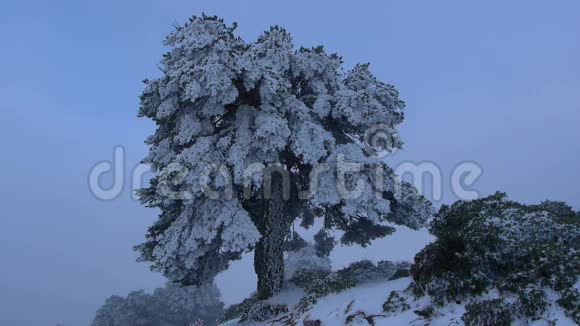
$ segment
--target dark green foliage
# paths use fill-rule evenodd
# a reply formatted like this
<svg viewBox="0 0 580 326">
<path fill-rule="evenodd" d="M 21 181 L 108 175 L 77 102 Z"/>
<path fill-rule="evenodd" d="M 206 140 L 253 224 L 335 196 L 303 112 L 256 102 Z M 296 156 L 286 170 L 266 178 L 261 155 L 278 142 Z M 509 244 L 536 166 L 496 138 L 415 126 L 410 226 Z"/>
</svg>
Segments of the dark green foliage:
<svg viewBox="0 0 580 326">
<path fill-rule="evenodd" d="M 307 294 L 315 298 L 319 298 L 332 293 L 336 293 L 356 286 L 355 278 L 350 278 L 342 274 L 334 272 L 330 273 L 321 272 L 321 271 L 306 270 L 297 272 L 291 279 L 291 282 L 297 286 L 305 290 Z"/>
<path fill-rule="evenodd" d="M 335 244 L 335 238 L 331 236 L 324 229 L 320 231 L 314 236 L 315 245 L 316 249 L 318 255 L 324 257 L 329 256 L 329 255 L 333 249 Z"/>
<path fill-rule="evenodd" d="M 296 251 L 301 249 L 307 246 L 308 244 L 297 232 L 293 231 L 289 237 L 285 240 L 284 245 L 284 251 Z"/>
<path fill-rule="evenodd" d="M 537 287 L 531 287 L 522 291 L 518 295 L 518 301 L 517 305 L 519 310 L 519 315 L 524 316 L 533 320 L 539 319 L 542 315 L 548 308 L 548 303 L 546 300 L 544 292 L 541 288 Z"/>
<path fill-rule="evenodd" d="M 580 212 L 575 212 L 572 207 L 568 205 L 564 202 L 554 201 L 544 201 L 538 205 L 533 205 L 529 207 L 539 210 L 544 210 L 549 212 L 553 215 L 558 217 L 559 221 L 564 222 L 562 223 L 580 224 Z"/>
<path fill-rule="evenodd" d="M 569 316 L 577 323 L 580 324 L 580 292 L 576 289 L 569 289 L 564 291 L 561 298 L 556 302 L 567 311 Z"/>
<path fill-rule="evenodd" d="M 376 225 L 371 221 L 362 217 L 360 220 L 352 222 L 349 228 L 346 230 L 341 239 L 341 242 L 346 245 L 358 244 L 364 247 L 368 245 L 372 240 L 385 237 L 391 234 L 396 230 L 393 227 L 385 225 Z"/>
<path fill-rule="evenodd" d="M 380 280 L 389 280 L 399 271 L 409 266 L 406 263 L 396 264 L 386 261 L 378 262 L 376 265 L 369 261 L 365 260 L 356 262 L 341 270 L 334 272 L 327 272 L 311 270 L 305 270 L 297 272 L 289 281 L 295 285 L 303 289 L 307 294 L 300 302 L 296 308 L 297 311 L 305 311 L 311 306 L 316 303 L 318 298 L 323 297 L 332 293 L 337 293 L 354 287 L 365 282 Z"/>
<path fill-rule="evenodd" d="M 429 307 L 419 310 L 412 311 L 417 315 L 422 317 L 425 319 L 431 318 L 431 317 L 435 311 L 435 309 L 433 309 L 433 306 L 427 306 Z"/>
<path fill-rule="evenodd" d="M 493 300 L 489 300 L 468 304 L 466 307 L 466 311 L 462 318 L 462 319 L 466 326 L 510 326 L 513 320 L 514 311 L 514 307 L 500 299 L 495 299 Z"/>
<path fill-rule="evenodd" d="M 406 302 L 405 298 L 400 295 L 397 291 L 392 291 L 386 301 L 383 305 L 383 311 L 387 314 L 392 314 L 404 311 L 410 309 L 410 305 Z"/>
<path fill-rule="evenodd" d="M 413 311 L 417 315 L 418 315 L 424 319 L 427 319 L 433 316 L 435 310 L 434 310 L 433 306 L 429 306 L 423 309 Z"/>
<path fill-rule="evenodd" d="M 327 272 L 311 270 L 305 270 L 297 272 L 290 280 L 292 283 L 301 288 L 308 294 L 316 298 L 322 297 L 331 293 L 336 293 L 356 286 L 362 283 L 375 280 L 388 280 L 400 269 L 405 267 L 405 264 L 396 264 L 386 261 L 379 261 L 376 265 L 366 259 L 362 261 L 356 262 L 341 270 L 334 272 Z"/>
<path fill-rule="evenodd" d="M 570 222 L 577 215 L 569 206 L 559 202 L 544 202 L 539 205 L 525 205 L 507 200 L 505 193 L 497 193 L 486 198 L 472 201 L 458 201 L 450 207 L 443 206 L 433 220 L 430 230 L 438 239 L 416 255 L 411 270 L 414 282 L 411 287 L 415 295 L 430 294 L 436 303 L 443 304 L 446 300 L 460 300 L 465 297 L 482 294 L 491 289 L 497 289 L 501 295 L 514 295 L 519 297 L 512 312 L 524 317 L 536 320 L 548 308 L 542 287 L 548 287 L 561 294 L 571 291 L 578 279 L 580 268 L 580 224 Z M 571 317 L 578 308 L 577 301 L 563 306 Z M 473 305 L 470 321 L 478 308 Z"/>
</svg>

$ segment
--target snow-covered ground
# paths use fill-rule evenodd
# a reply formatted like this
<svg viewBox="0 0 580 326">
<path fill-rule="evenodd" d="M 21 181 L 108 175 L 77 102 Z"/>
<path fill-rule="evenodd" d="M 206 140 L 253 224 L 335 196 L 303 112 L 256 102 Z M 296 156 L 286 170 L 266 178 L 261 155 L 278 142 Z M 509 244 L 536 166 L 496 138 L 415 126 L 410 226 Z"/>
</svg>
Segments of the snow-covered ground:
<svg viewBox="0 0 580 326">
<path fill-rule="evenodd" d="M 347 246 L 337 245 L 330 256 L 333 270 L 341 269 L 356 261 L 365 260 L 376 262 L 383 260 L 394 261 L 413 261 L 414 255 L 435 238 L 425 229 L 413 230 L 406 227 L 396 226 L 397 231 L 391 235 L 374 241 L 368 246 L 364 248 L 357 245 Z M 222 294 L 222 300 L 227 306 L 238 303 L 252 294 L 256 288 L 256 277 L 253 265 L 253 253 L 243 255 L 242 259 L 231 263 L 228 270 L 218 275 L 216 282 Z M 297 226 L 297 230 L 305 240 L 313 242 L 313 236 L 320 228 L 320 221 L 310 229 L 306 230 Z"/>
<path fill-rule="evenodd" d="M 414 311 L 426 308 L 431 301 L 428 296 L 410 303 L 412 308 L 392 316 L 384 316 L 383 305 L 391 291 L 405 290 L 411 282 L 411 278 L 402 278 L 397 280 L 366 283 L 345 291 L 320 298 L 310 309 L 297 319 L 297 325 L 302 325 L 304 320 L 320 320 L 323 325 L 345 325 L 347 316 L 359 314 L 351 320 L 350 325 L 369 325 L 363 317 L 374 316 L 375 325 L 409 325 L 413 326 L 426 325 L 434 326 L 463 325 L 461 318 L 465 311 L 466 302 L 458 303 L 451 302 L 436 311 L 435 316 L 428 321 L 421 318 Z M 398 227 L 396 232 L 390 236 L 373 242 L 370 246 L 363 248 L 356 246 L 337 246 L 331 256 L 333 270 L 344 268 L 352 262 L 367 259 L 376 262 L 380 260 L 401 261 L 412 261 L 415 254 L 435 238 L 424 229 L 414 231 L 404 227 Z M 226 305 L 240 302 L 255 290 L 255 278 L 251 258 L 248 254 L 243 260 L 233 263 L 230 269 L 217 278 Z M 513 325 L 548 325 L 547 320 L 556 320 L 556 325 L 576 325 L 555 302 L 558 296 L 549 289 L 545 289 L 549 300 L 552 304 L 544 319 L 532 322 L 516 321 Z M 293 288 L 280 293 L 268 301 L 274 304 L 285 304 L 292 315 L 294 307 L 305 294 L 301 289 Z M 306 240 L 312 241 L 312 230 L 301 230 L 305 235 Z M 264 323 L 254 323 L 251 325 L 283 325 L 271 320 Z M 485 296 L 491 299 L 497 297 L 497 293 L 491 292 Z M 229 326 L 239 324 L 236 320 L 222 324 Z M 576 286 L 580 289 L 580 280 Z"/>
<path fill-rule="evenodd" d="M 364 318 L 372 315 L 376 326 L 409 325 L 414 326 L 424 325 L 437 326 L 463 325 L 461 317 L 465 311 L 465 303 L 450 303 L 435 312 L 435 316 L 428 321 L 417 315 L 414 311 L 423 309 L 429 305 L 430 297 L 424 297 L 411 303 L 411 309 L 391 316 L 385 316 L 382 307 L 390 292 L 403 290 L 409 286 L 411 278 L 402 278 L 398 280 L 369 283 L 363 284 L 357 287 L 324 297 L 319 299 L 317 303 L 297 320 L 297 325 L 302 325 L 304 320 L 320 320 L 322 325 L 347 325 L 347 317 L 354 315 L 349 325 L 370 325 Z M 285 304 L 289 307 L 291 315 L 293 306 L 299 301 L 303 294 L 301 290 L 291 289 L 272 298 L 270 303 Z M 576 325 L 573 321 L 566 317 L 563 310 L 553 303 L 546 317 L 551 320 L 556 320 L 556 325 L 569 326 Z M 543 319 L 534 322 L 516 321 L 513 325 L 548 325 L 547 320 Z M 254 323 L 251 325 L 283 325 L 282 322 L 268 321 L 263 323 Z M 225 326 L 230 326 L 239 324 L 236 320 L 221 324 Z M 549 296 L 549 299 L 554 300 L 556 296 Z M 488 297 L 493 297 L 495 293 L 490 293 Z"/>
<path fill-rule="evenodd" d="M 383 317 L 382 305 L 390 292 L 405 289 L 410 283 L 410 277 L 391 281 L 365 284 L 355 288 L 336 294 L 330 295 L 320 300 L 305 317 L 311 320 L 321 320 L 323 325 L 344 325 L 345 317 L 354 313 L 363 312 L 367 316 L 378 315 L 374 320 L 376 326 L 389 325 L 424 325 L 428 323 L 413 312 L 417 309 L 423 309 L 429 304 L 430 298 L 424 297 L 412 303 L 410 309 L 393 316 Z M 445 307 L 436 312 L 436 316 L 429 321 L 429 325 L 434 326 L 463 325 L 461 317 L 465 311 L 465 304 L 448 303 Z M 562 309 L 553 305 L 547 317 L 552 320 L 557 320 L 557 325 L 576 325 L 573 321 L 566 317 Z M 522 322 L 515 322 L 516 325 L 547 325 L 547 320 L 540 320 L 530 323 Z M 365 325 L 369 324 L 361 316 L 358 324 L 354 321 L 353 325 Z"/>
</svg>

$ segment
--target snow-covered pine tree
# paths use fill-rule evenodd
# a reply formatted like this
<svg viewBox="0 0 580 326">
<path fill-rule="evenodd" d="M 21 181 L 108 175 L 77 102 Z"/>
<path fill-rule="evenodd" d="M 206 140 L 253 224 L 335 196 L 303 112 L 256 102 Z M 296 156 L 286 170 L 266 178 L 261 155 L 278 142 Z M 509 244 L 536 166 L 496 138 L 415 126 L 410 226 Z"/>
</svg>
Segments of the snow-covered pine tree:
<svg viewBox="0 0 580 326">
<path fill-rule="evenodd" d="M 143 261 L 151 261 L 153 269 L 161 271 L 170 279 L 187 285 L 206 282 L 228 267 L 229 261 L 239 259 L 242 253 L 254 250 L 259 298 L 267 298 L 281 288 L 284 278 L 283 253 L 285 239 L 295 218 L 301 218 L 304 226 L 310 226 L 316 216 L 324 218 L 324 228 L 319 236 L 327 253 L 333 239 L 325 234 L 329 229 L 343 230 L 342 242 L 363 244 L 392 232 L 391 222 L 415 228 L 421 227 L 431 213 L 431 205 L 409 184 L 397 182 L 393 173 L 374 153 L 376 149 L 393 150 L 402 146 L 394 127 L 403 121 L 403 103 L 394 87 L 378 81 L 370 72 L 368 65 L 357 65 L 347 73 L 341 72 L 342 60 L 337 54 L 326 54 L 322 47 L 295 50 L 289 33 L 279 27 L 272 27 L 251 44 L 234 35 L 236 25 L 228 26 L 221 19 L 205 16 L 192 18 L 169 35 L 164 43 L 171 48 L 161 61 L 162 77 L 146 81 L 139 114 L 155 121 L 158 130 L 147 140 L 151 150 L 146 160 L 157 174 L 148 187 L 140 191 L 142 203 L 161 210 L 159 220 L 150 228 L 146 242 L 136 247 Z M 380 146 L 364 139 L 377 128 L 382 134 Z"/>
</svg>

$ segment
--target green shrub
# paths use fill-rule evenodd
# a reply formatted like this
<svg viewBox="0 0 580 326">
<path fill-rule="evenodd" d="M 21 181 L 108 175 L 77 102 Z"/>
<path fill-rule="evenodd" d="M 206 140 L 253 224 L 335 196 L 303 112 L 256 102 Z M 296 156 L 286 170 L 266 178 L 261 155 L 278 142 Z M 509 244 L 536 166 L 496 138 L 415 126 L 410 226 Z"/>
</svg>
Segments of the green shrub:
<svg viewBox="0 0 580 326">
<path fill-rule="evenodd" d="M 570 317 L 577 323 L 580 324 L 580 292 L 576 289 L 569 289 L 564 291 L 557 303 L 565 309 Z"/>
<path fill-rule="evenodd" d="M 317 270 L 303 270 L 296 273 L 290 280 L 293 284 L 303 289 L 307 295 L 303 298 L 296 307 L 298 311 L 307 311 L 312 305 L 316 303 L 318 298 L 334 293 L 337 293 L 355 287 L 361 283 L 378 280 L 391 280 L 397 273 L 402 274 L 404 270 L 408 269 L 408 263 L 400 263 L 396 264 L 388 261 L 381 261 L 375 264 L 367 260 L 357 262 L 353 263 L 345 268 L 335 272 L 328 272 Z"/>
<path fill-rule="evenodd" d="M 466 307 L 466 313 L 461 317 L 466 326 L 510 326 L 514 318 L 514 307 L 500 299 L 496 299 L 492 300 L 488 300 L 469 304 Z"/>
<path fill-rule="evenodd" d="M 375 264 L 367 260 L 357 262 L 353 263 L 345 268 L 335 272 L 329 272 L 317 270 L 303 270 L 296 272 L 290 280 L 292 283 L 301 288 L 308 294 L 316 298 L 322 297 L 332 293 L 337 293 L 356 286 L 362 283 L 377 280 L 389 280 L 398 272 L 408 267 L 406 263 L 395 264 L 387 261 L 381 261 Z"/>
<path fill-rule="evenodd" d="M 356 281 L 339 273 L 333 272 L 328 273 L 314 270 L 304 270 L 298 272 L 291 278 L 291 282 L 303 289 L 308 294 L 316 298 L 322 297 L 331 293 L 336 293 L 356 286 Z"/>
<path fill-rule="evenodd" d="M 512 313 L 526 318 L 537 319 L 546 311 L 547 305 L 543 287 L 548 287 L 562 295 L 571 291 L 578 279 L 580 267 L 580 225 L 577 220 L 578 214 L 565 204 L 558 202 L 544 202 L 539 205 L 525 205 L 507 200 L 505 193 L 497 193 L 488 197 L 471 201 L 459 201 L 450 206 L 442 206 L 431 224 L 430 231 L 438 238 L 416 255 L 411 270 L 413 281 L 411 289 L 416 296 L 428 294 L 439 304 L 443 304 L 448 300 L 459 300 L 463 298 L 480 295 L 492 289 L 498 290 L 502 296 L 519 296 Z M 573 319 L 579 309 L 577 300 L 564 299 L 560 304 Z"/>
<path fill-rule="evenodd" d="M 392 291 L 386 301 L 383 305 L 383 311 L 388 315 L 404 311 L 410 309 L 410 305 L 406 302 L 405 298 L 401 296 L 398 292 L 394 291 Z"/>
<path fill-rule="evenodd" d="M 544 292 L 541 288 L 537 287 L 531 287 L 519 293 L 518 297 L 518 311 L 520 315 L 535 320 L 539 319 L 546 310 L 547 310 L 548 306 Z"/>
</svg>

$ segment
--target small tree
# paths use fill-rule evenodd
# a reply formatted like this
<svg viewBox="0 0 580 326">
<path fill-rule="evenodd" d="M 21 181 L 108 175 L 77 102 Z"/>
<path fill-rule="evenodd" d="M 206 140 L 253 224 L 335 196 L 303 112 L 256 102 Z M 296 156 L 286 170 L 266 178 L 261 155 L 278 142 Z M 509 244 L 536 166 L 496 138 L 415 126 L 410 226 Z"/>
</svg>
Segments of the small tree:
<svg viewBox="0 0 580 326">
<path fill-rule="evenodd" d="M 161 271 L 170 279 L 185 284 L 197 284 L 211 279 L 247 251 L 254 249 L 254 264 L 258 279 L 258 296 L 266 299 L 282 287 L 284 277 L 283 254 L 285 241 L 295 218 L 301 218 L 304 226 L 310 226 L 316 216 L 324 218 L 324 228 L 318 236 L 320 249 L 328 253 L 334 240 L 326 232 L 331 229 L 343 230 L 342 242 L 364 244 L 394 231 L 391 222 L 415 228 L 421 227 L 431 213 L 431 205 L 408 184 L 397 182 L 393 173 L 375 154 L 380 150 L 392 151 L 402 146 L 394 127 L 403 121 L 403 103 L 394 87 L 380 82 L 370 73 L 368 65 L 357 65 L 345 75 L 341 73 L 342 60 L 337 54 L 326 54 L 322 47 L 294 50 L 291 37 L 283 28 L 273 27 L 251 44 L 234 35 L 235 26 L 227 27 L 221 19 L 205 16 L 192 18 L 169 35 L 164 43 L 172 49 L 162 57 L 160 79 L 146 80 L 139 114 L 155 121 L 158 130 L 147 141 L 151 150 L 144 162 L 149 163 L 157 174 L 148 188 L 140 191 L 142 203 L 161 210 L 160 218 L 150 229 L 145 243 L 135 248 L 141 253 L 141 260 L 152 262 L 152 268 Z"/>
<path fill-rule="evenodd" d="M 132 292 L 125 298 L 118 296 L 111 296 L 97 312 L 92 326 L 146 326 L 150 325 L 163 326 L 189 326 L 193 324 L 214 325 L 223 312 L 223 304 L 220 300 L 220 293 L 215 285 L 206 284 L 199 287 L 192 286 L 184 288 L 174 284 L 167 284 L 166 288 L 158 288 L 152 294 L 148 294 L 141 290 Z"/>
</svg>

